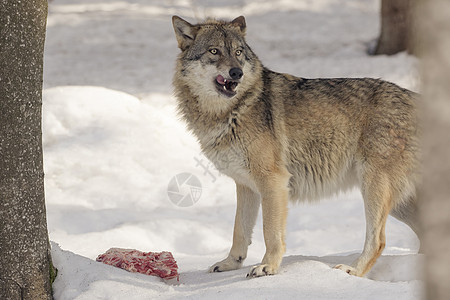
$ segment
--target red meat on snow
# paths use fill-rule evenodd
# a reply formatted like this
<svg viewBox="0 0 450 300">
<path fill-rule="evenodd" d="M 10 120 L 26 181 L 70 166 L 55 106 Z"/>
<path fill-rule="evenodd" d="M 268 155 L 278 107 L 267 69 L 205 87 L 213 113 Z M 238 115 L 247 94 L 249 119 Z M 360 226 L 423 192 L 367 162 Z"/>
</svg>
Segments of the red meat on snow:
<svg viewBox="0 0 450 300">
<path fill-rule="evenodd" d="M 130 272 L 158 276 L 164 279 L 170 279 L 177 278 L 179 281 L 178 266 L 171 252 L 143 252 L 131 249 L 111 248 L 106 252 L 98 256 L 96 260 L 100 262 L 120 268 L 121 268 Z"/>
</svg>

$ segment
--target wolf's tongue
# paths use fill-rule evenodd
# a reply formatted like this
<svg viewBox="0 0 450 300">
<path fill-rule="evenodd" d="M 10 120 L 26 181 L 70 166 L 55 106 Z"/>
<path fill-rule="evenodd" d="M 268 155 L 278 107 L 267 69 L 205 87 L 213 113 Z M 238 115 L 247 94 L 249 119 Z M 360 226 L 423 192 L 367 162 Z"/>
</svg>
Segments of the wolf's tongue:
<svg viewBox="0 0 450 300">
<path fill-rule="evenodd" d="M 219 75 L 216 77 L 216 81 L 221 85 L 225 85 L 226 84 L 225 79 L 223 76 Z"/>
</svg>

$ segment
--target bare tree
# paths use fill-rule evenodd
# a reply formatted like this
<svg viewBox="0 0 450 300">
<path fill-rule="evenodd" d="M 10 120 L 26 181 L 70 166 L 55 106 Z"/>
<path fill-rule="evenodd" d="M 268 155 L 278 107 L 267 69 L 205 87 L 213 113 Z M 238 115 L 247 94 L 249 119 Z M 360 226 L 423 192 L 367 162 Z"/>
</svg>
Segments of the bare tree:
<svg viewBox="0 0 450 300">
<path fill-rule="evenodd" d="M 382 0 L 381 5 L 381 33 L 378 39 L 375 49 L 369 49 L 369 53 L 374 55 L 383 54 L 391 55 L 406 50 L 411 53 L 413 52 L 412 32 L 413 26 L 412 27 L 413 17 L 413 0 Z"/>
<path fill-rule="evenodd" d="M 43 57 L 47 12 L 47 0 L 1 0 L 0 5 L 0 106 L 1 110 L 0 123 L 0 299 L 52 299 L 50 272 L 54 270 L 51 264 L 50 249 L 47 228 L 44 194 L 44 183 L 41 120 L 43 69 Z"/>
<path fill-rule="evenodd" d="M 450 287 L 449 283 L 450 273 L 450 162 L 449 154 L 450 144 L 450 9 L 450 0 L 433 0 L 431 1 L 418 1 L 417 15 L 420 16 L 418 50 L 423 62 L 423 97 L 425 126 L 424 135 L 424 186 L 422 195 L 423 203 L 421 210 L 421 215 L 423 235 L 423 244 L 426 256 L 425 272 L 426 276 L 426 299 L 433 300 L 442 300 L 450 299 Z"/>
</svg>

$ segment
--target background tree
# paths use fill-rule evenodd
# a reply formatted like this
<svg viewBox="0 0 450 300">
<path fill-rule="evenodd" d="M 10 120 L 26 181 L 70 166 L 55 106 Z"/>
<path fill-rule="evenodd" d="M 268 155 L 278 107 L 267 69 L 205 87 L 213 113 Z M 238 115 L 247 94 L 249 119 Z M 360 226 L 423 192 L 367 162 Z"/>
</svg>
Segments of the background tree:
<svg viewBox="0 0 450 300">
<path fill-rule="evenodd" d="M 412 39 L 413 37 L 412 31 L 413 27 L 413 0 L 381 0 L 381 33 L 377 41 L 376 45 L 373 49 L 369 49 L 369 53 L 374 55 L 383 54 L 391 55 L 406 50 L 410 53 L 414 52 Z"/>
<path fill-rule="evenodd" d="M 1 0 L 0 8 L 0 150 L 0 299 L 51 299 L 50 269 L 52 271 L 44 198 L 44 182 L 41 122 L 43 68 L 43 56 L 47 11 L 47 0 Z"/>
<path fill-rule="evenodd" d="M 450 175 L 450 160 L 449 156 L 450 142 L 450 24 L 450 1 L 446 0 L 418 0 L 417 15 L 419 19 L 419 41 L 417 49 L 422 59 L 422 82 L 425 126 L 424 135 L 424 186 L 422 195 L 423 203 L 421 210 L 421 217 L 424 234 L 423 243 L 426 256 L 425 270 L 426 276 L 426 298 L 430 300 L 442 300 L 450 299 L 450 287 L 449 283 L 450 273 L 450 189 L 449 181 Z"/>
</svg>

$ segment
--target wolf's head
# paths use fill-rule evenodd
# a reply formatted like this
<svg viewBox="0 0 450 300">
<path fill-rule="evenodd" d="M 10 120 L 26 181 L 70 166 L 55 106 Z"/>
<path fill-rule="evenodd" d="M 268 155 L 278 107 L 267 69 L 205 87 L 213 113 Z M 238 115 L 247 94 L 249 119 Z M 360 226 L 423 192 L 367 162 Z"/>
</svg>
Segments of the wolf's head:
<svg viewBox="0 0 450 300">
<path fill-rule="evenodd" d="M 245 33 L 246 27 L 245 18 L 241 16 L 229 22 L 210 20 L 200 24 L 193 25 L 175 15 L 172 20 L 179 47 L 182 51 L 179 57 L 175 81 L 179 80 L 192 94 L 196 96 L 203 107 L 216 110 L 228 106 L 253 86 L 256 79 L 252 79 L 256 70 L 261 67 L 257 58 L 245 41 Z"/>
</svg>

